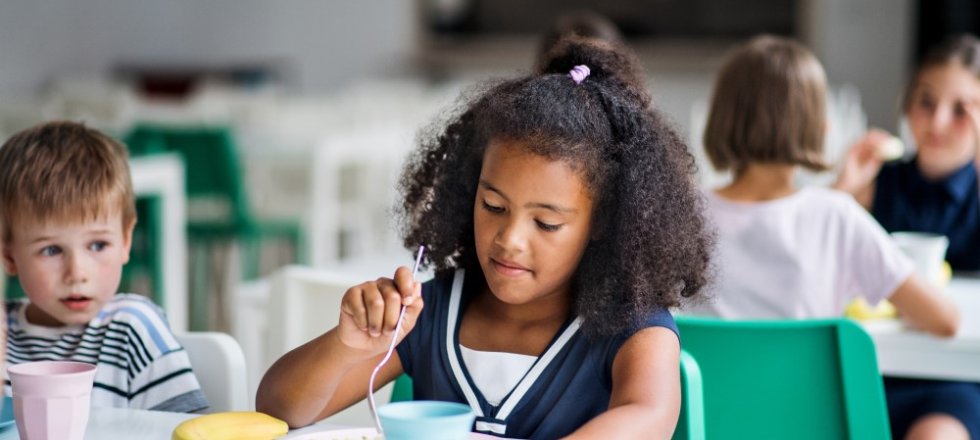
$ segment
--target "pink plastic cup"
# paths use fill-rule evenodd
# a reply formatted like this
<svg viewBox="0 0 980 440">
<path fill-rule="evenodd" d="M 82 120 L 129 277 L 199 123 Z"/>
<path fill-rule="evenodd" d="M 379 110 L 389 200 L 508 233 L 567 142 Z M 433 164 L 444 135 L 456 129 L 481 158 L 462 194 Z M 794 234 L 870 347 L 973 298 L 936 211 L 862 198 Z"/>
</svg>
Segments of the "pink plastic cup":
<svg viewBox="0 0 980 440">
<path fill-rule="evenodd" d="M 83 440 L 90 411 L 90 398 L 97 366 L 85 363 L 66 361 L 38 361 L 10 366 L 7 371 L 11 381 L 16 424 L 21 440 Z"/>
</svg>

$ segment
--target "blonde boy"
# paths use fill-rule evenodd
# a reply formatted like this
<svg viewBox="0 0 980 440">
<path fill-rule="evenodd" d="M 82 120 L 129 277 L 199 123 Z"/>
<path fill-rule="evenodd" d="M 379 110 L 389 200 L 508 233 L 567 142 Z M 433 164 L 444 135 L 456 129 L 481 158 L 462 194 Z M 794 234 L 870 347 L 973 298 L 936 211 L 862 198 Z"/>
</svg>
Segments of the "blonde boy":
<svg viewBox="0 0 980 440">
<path fill-rule="evenodd" d="M 143 296 L 117 293 L 123 265 L 128 261 L 133 229 L 136 222 L 133 194 L 125 147 L 107 136 L 78 123 L 59 121 L 46 123 L 15 134 L 0 149 L 0 229 L 3 245 L 3 264 L 8 275 L 17 275 L 27 298 L 6 301 L 8 331 L 6 366 L 37 360 L 74 360 L 98 365 L 92 397 L 93 406 L 138 408 L 179 412 L 200 411 L 208 406 L 187 356 L 170 329 L 162 310 Z M 5 384 L 9 395 L 9 378 Z"/>
</svg>

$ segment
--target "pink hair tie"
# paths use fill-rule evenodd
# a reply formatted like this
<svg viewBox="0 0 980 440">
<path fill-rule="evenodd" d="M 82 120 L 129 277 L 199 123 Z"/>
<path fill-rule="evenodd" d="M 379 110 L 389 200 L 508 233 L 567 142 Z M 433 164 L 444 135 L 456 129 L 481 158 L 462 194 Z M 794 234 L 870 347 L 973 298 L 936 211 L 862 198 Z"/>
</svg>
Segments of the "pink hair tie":
<svg viewBox="0 0 980 440">
<path fill-rule="evenodd" d="M 590 70 L 588 66 L 584 65 L 576 65 L 570 70 L 569 75 L 573 80 L 576 84 L 580 84 L 584 79 L 590 75 Z"/>
</svg>

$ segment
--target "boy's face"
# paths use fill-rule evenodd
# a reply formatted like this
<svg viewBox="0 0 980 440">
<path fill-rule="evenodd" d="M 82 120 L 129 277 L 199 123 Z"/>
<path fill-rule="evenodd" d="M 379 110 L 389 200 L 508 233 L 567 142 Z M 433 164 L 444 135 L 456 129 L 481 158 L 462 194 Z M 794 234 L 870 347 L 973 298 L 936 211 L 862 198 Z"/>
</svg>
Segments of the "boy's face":
<svg viewBox="0 0 980 440">
<path fill-rule="evenodd" d="M 490 291 L 502 302 L 514 305 L 527 303 L 557 295 L 568 295 L 571 279 L 591 237 L 593 201 L 590 192 L 578 174 L 563 161 L 555 161 L 527 152 L 517 143 L 491 143 L 485 154 L 474 209 L 474 228 L 476 252 Z"/>
<path fill-rule="evenodd" d="M 88 323 L 114 295 L 119 284 L 123 265 L 128 261 L 134 222 L 123 226 L 121 213 L 115 212 L 93 221 L 64 224 L 29 221 L 14 221 L 11 240 L 3 249 L 4 266 L 8 274 L 17 276 L 31 304 L 26 311 L 28 321 L 33 324 L 48 326 L 79 325 Z"/>
<path fill-rule="evenodd" d="M 975 155 L 978 139 L 969 111 L 975 111 L 980 102 L 980 81 L 965 68 L 956 63 L 928 67 L 920 73 L 915 86 L 912 90 L 908 104 L 907 115 L 910 128 L 918 147 L 918 164 L 938 176 L 954 171 L 969 162 Z"/>
</svg>

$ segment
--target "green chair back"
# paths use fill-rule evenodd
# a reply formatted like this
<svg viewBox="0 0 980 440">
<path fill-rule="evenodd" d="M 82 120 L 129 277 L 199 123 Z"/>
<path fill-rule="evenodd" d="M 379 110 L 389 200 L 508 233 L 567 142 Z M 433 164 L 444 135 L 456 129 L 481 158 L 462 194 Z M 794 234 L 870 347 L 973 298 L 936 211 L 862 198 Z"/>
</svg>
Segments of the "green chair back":
<svg viewBox="0 0 980 440">
<path fill-rule="evenodd" d="M 395 380 L 390 401 L 392 403 L 396 402 L 409 401 L 413 400 L 413 381 L 411 377 L 406 374 L 402 374 Z"/>
<path fill-rule="evenodd" d="M 13 276 L 7 275 L 6 277 L 4 289 L 4 299 L 17 299 L 25 297 L 25 293 L 22 287 L 19 282 L 19 278 L 17 276 Z"/>
<path fill-rule="evenodd" d="M 240 242 L 242 251 L 242 279 L 254 279 L 260 275 L 261 247 L 264 240 L 271 239 L 287 240 L 294 248 L 293 262 L 302 262 L 305 251 L 302 229 L 296 220 L 259 220 L 251 214 L 236 147 L 231 131 L 228 127 L 173 126 L 148 124 L 138 124 L 124 139 L 132 155 L 164 153 L 180 154 L 185 166 L 185 188 L 188 204 L 187 232 L 191 248 L 191 259 L 194 263 L 190 276 L 190 329 L 195 330 L 209 330 L 209 300 L 210 284 L 220 282 L 209 262 L 211 246 L 217 243 Z M 138 212 L 141 221 L 145 212 Z"/>
<path fill-rule="evenodd" d="M 159 196 L 136 197 L 135 204 L 137 216 L 137 222 L 132 236 L 129 262 L 124 266 L 119 291 L 129 293 L 144 293 L 150 296 L 157 305 L 165 306 L 163 274 L 162 236 L 163 232 L 162 217 L 163 219 L 162 202 Z M 141 276 L 149 281 L 149 292 L 141 291 L 148 287 L 137 284 Z"/>
<path fill-rule="evenodd" d="M 705 429 L 703 393 L 703 386 L 700 368 L 694 357 L 683 349 L 680 358 L 680 367 L 682 390 L 682 401 L 681 410 L 672 440 L 705 440 Z"/>
<path fill-rule="evenodd" d="M 698 364 L 690 354 L 682 350 L 680 360 L 680 366 L 682 390 L 682 404 L 679 419 L 672 440 L 704 440 L 705 436 L 704 416 L 702 394 L 701 374 Z M 411 377 L 403 373 L 395 380 L 390 401 L 392 402 L 411 401 L 413 394 L 413 383 Z"/>
<path fill-rule="evenodd" d="M 682 346 L 696 359 L 702 375 L 706 435 L 713 439 L 779 438 L 807 439 L 890 439 L 890 432 L 883 388 L 872 340 L 858 325 L 844 319 L 796 321 L 727 321 L 705 318 L 678 316 L 677 321 L 681 334 Z"/>
<path fill-rule="evenodd" d="M 219 219 L 208 219 L 217 234 L 235 235 L 252 226 L 247 196 L 241 176 L 239 160 L 230 130 L 226 127 L 185 127 L 142 124 L 134 128 L 124 139 L 132 155 L 172 152 L 182 155 L 185 166 L 185 189 L 189 203 L 203 199 L 220 205 L 228 211 Z M 192 217 L 190 223 L 201 222 Z"/>
</svg>

